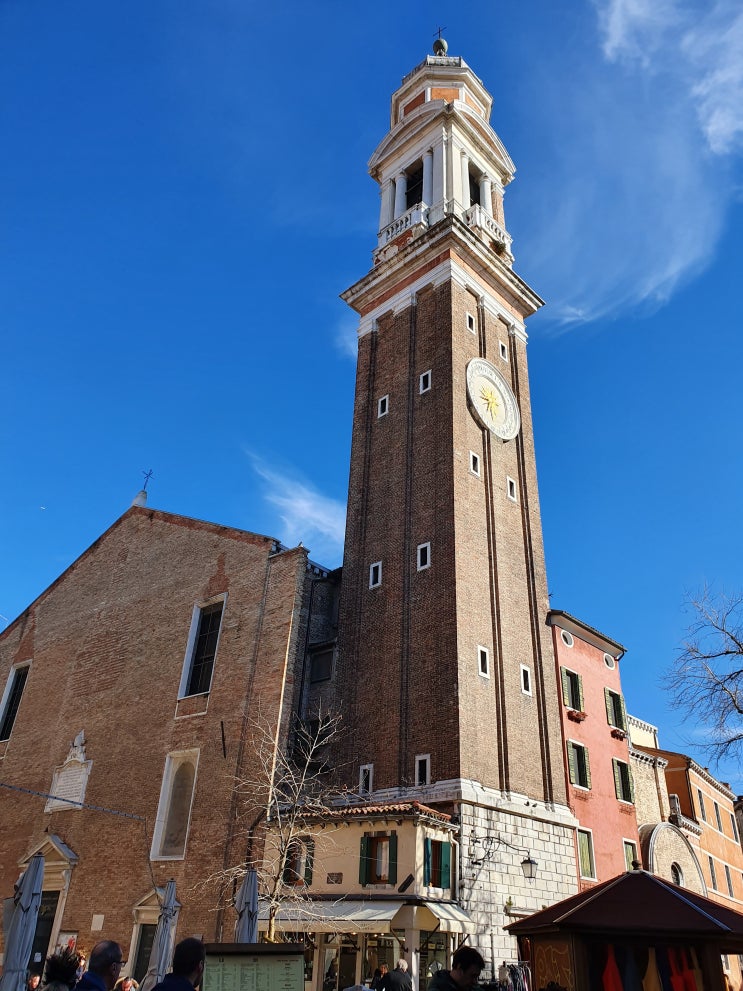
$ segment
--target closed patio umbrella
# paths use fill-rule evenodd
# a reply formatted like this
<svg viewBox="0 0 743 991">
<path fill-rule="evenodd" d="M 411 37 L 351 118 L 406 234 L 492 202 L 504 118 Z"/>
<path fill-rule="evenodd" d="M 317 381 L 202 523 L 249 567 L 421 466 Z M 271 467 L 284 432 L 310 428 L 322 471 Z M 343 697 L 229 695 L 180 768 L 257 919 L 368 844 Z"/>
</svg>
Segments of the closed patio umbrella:
<svg viewBox="0 0 743 991">
<path fill-rule="evenodd" d="M 140 985 L 140 991 L 149 991 L 162 981 L 171 966 L 175 942 L 175 934 L 177 918 L 180 906 L 176 899 L 176 889 L 175 880 L 171 879 L 167 882 L 155 933 L 149 964 L 147 972 Z"/>
<path fill-rule="evenodd" d="M 249 869 L 245 876 L 235 899 L 235 907 L 238 913 L 238 919 L 236 929 L 236 943 L 258 943 L 258 887 L 257 872 L 253 869 Z"/>
<path fill-rule="evenodd" d="M 42 893 L 44 870 L 44 857 L 39 853 L 32 857 L 28 867 L 22 876 L 13 899 L 14 904 L 10 921 L 5 937 L 5 952 L 2 978 L 0 976 L 0 991 L 22 991 L 25 987 L 27 968 L 31 954 Z"/>
</svg>

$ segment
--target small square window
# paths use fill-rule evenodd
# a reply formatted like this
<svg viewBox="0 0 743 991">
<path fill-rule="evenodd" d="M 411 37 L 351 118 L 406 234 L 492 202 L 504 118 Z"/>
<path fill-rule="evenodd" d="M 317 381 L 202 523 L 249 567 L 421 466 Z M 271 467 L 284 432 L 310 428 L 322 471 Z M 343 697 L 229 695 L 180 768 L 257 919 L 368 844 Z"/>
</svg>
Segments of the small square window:
<svg viewBox="0 0 743 991">
<path fill-rule="evenodd" d="M 521 691 L 527 695 L 532 695 L 531 686 L 531 674 L 530 670 L 527 666 L 522 664 L 520 667 L 521 677 Z"/>
<path fill-rule="evenodd" d="M 476 322 L 474 317 L 469 311 L 466 315 L 466 320 L 467 328 L 470 332 L 475 333 L 476 331 Z"/>
<path fill-rule="evenodd" d="M 489 653 L 488 649 L 482 646 L 478 646 L 478 671 L 481 676 L 488 678 L 490 677 L 489 662 Z"/>
<path fill-rule="evenodd" d="M 381 397 L 378 401 L 378 419 L 388 414 L 389 406 L 389 397 L 390 396 L 386 395 Z"/>
<path fill-rule="evenodd" d="M 431 390 L 431 370 L 425 372 L 420 375 L 419 384 L 419 390 L 421 394 Z"/>
<path fill-rule="evenodd" d="M 361 765 L 359 776 L 359 794 L 370 794 L 373 790 L 373 764 Z"/>
<path fill-rule="evenodd" d="M 480 478 L 481 473 L 480 470 L 480 456 L 474 452 L 470 451 L 470 472 L 477 477 Z"/>
<path fill-rule="evenodd" d="M 514 480 L 507 476 L 507 494 L 509 499 L 513 501 L 517 501 L 517 494 L 516 483 Z"/>
<path fill-rule="evenodd" d="M 369 588 L 375 588 L 381 586 L 382 580 L 382 561 L 373 563 L 370 567 L 369 576 Z"/>
<path fill-rule="evenodd" d="M 418 571 L 430 568 L 431 560 L 430 542 L 428 542 L 417 546 L 417 569 Z"/>
<path fill-rule="evenodd" d="M 507 362 L 508 360 L 508 352 L 507 347 L 505 343 L 499 340 L 499 350 L 501 359 Z"/>
<path fill-rule="evenodd" d="M 417 786 L 426 785 L 430 784 L 430 754 L 424 755 L 417 755 L 415 759 L 415 782 Z"/>
</svg>

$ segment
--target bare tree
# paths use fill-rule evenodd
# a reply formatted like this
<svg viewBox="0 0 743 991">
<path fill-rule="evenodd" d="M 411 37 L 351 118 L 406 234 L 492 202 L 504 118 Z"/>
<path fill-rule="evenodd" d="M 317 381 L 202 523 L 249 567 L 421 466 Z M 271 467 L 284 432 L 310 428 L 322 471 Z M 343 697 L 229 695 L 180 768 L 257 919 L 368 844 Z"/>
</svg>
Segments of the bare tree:
<svg viewBox="0 0 743 991">
<path fill-rule="evenodd" d="M 705 746 L 713 759 L 743 757 L 743 595 L 715 594 L 706 586 L 699 595 L 687 597 L 694 616 L 676 660 L 666 675 L 665 683 L 671 694 L 672 704 L 688 717 L 709 730 L 710 740 Z"/>
<path fill-rule="evenodd" d="M 334 773 L 328 762 L 328 753 L 341 731 L 341 716 L 320 714 L 314 719 L 296 721 L 288 741 L 282 745 L 276 738 L 276 729 L 257 716 L 251 725 L 249 751 L 252 755 L 252 773 L 235 784 L 241 800 L 241 817 L 247 832 L 246 859 L 244 863 L 209 879 L 223 887 L 236 887 L 250 869 L 256 869 L 261 903 L 268 909 L 267 939 L 272 942 L 278 940 L 277 919 L 280 909 L 289 905 L 300 922 L 298 929 L 306 928 L 301 922 L 317 917 L 318 911 L 308 894 L 308 881 L 311 875 L 314 857 L 314 834 L 323 823 L 337 820 L 337 805 L 333 817 L 333 803 L 342 797 L 347 801 L 348 793 L 337 790 L 333 784 Z"/>
</svg>

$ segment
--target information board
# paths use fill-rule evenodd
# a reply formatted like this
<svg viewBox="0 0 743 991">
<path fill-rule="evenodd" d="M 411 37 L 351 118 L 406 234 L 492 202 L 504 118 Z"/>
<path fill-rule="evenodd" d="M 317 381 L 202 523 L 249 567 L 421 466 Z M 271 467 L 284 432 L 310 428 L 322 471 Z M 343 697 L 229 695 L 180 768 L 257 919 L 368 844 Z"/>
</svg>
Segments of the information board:
<svg viewBox="0 0 743 991">
<path fill-rule="evenodd" d="M 304 946 L 293 944 L 207 944 L 204 976 L 202 985 L 203 991 L 304 991 Z"/>
</svg>

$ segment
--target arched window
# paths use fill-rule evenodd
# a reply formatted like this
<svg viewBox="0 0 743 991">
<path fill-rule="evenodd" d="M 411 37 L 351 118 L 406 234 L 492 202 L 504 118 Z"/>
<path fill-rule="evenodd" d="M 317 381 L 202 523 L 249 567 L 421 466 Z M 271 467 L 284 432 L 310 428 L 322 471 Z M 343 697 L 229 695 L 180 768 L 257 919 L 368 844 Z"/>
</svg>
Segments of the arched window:
<svg viewBox="0 0 743 991">
<path fill-rule="evenodd" d="M 671 864 L 670 872 L 671 870 L 671 878 L 674 884 L 678 886 L 683 886 L 683 873 L 679 864 L 675 862 Z"/>
<path fill-rule="evenodd" d="M 198 751 L 188 751 L 168 755 L 164 772 L 152 851 L 152 859 L 165 858 L 182 858 L 185 854 L 186 841 L 188 832 L 198 758 Z"/>
</svg>

